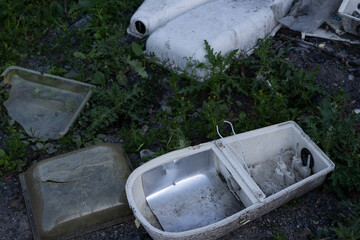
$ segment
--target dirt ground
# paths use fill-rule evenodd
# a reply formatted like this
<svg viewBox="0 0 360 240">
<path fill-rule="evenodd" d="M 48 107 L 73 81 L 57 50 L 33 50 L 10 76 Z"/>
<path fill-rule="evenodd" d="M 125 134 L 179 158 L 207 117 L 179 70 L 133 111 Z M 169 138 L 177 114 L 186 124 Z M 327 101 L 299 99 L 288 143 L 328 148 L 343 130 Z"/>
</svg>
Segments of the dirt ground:
<svg viewBox="0 0 360 240">
<path fill-rule="evenodd" d="M 307 239 L 312 238 L 321 231 L 332 226 L 328 213 L 342 211 L 338 206 L 339 199 L 332 193 L 328 191 L 323 186 L 293 201 L 232 232 L 221 238 L 222 240 L 245 239 Z M 337 87 L 346 91 L 350 97 L 349 111 L 360 107 L 360 47 L 354 45 L 315 38 L 307 38 L 306 40 L 317 46 L 321 44 L 325 44 L 326 51 L 321 51 L 313 47 L 294 41 L 290 44 L 287 40 L 278 35 L 274 39 L 274 45 L 287 46 L 289 50 L 288 59 L 295 66 L 307 69 L 311 72 L 314 68 L 319 67 L 317 83 L 330 92 L 334 92 Z M 11 239 L 32 239 L 32 233 L 28 218 L 20 184 L 17 174 L 6 175 L 0 182 L 0 240 Z M 78 240 L 89 239 L 151 239 L 142 227 L 137 228 L 133 220 L 131 221 L 74 238 Z M 278 33 L 300 39 L 297 33 L 282 30 Z M 346 61 L 350 61 L 352 63 L 347 66 Z"/>
</svg>

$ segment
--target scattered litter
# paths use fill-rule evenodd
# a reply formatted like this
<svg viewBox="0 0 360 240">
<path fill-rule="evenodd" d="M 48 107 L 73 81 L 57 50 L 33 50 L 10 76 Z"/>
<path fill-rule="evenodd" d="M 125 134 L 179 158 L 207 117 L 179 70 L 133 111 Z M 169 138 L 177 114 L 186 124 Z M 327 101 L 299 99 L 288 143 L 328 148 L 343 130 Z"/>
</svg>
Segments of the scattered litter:
<svg viewBox="0 0 360 240">
<path fill-rule="evenodd" d="M 110 144 L 101 144 L 45 160 L 42 161 L 31 167 L 24 173 L 20 174 L 20 180 L 24 195 L 29 217 L 33 232 L 34 239 L 59 239 L 70 238 L 80 234 L 122 222 L 133 218 L 126 199 L 125 190 L 125 183 L 131 171 L 131 167 L 125 155 L 122 150 L 118 145 Z"/>
<path fill-rule="evenodd" d="M 2 75 L 4 77 L 5 83 L 11 85 L 9 99 L 3 103 L 7 109 L 9 116 L 16 120 L 25 130 L 31 136 L 39 138 L 44 137 L 54 139 L 58 139 L 65 135 L 85 105 L 92 93 L 91 89 L 93 86 L 88 84 L 52 75 L 39 73 L 35 71 L 13 66 L 6 69 Z"/>
<path fill-rule="evenodd" d="M 320 43 L 318 46 L 318 47 L 323 48 L 325 48 L 325 43 Z"/>
<path fill-rule="evenodd" d="M 326 21 L 331 15 L 334 12 L 338 9 L 341 3 L 341 0 L 298 0 L 293 7 L 290 12 L 287 16 L 277 20 L 282 24 L 288 27 L 293 30 L 302 32 L 306 33 L 313 32 L 320 27 L 320 25 Z"/>
<path fill-rule="evenodd" d="M 283 39 L 285 39 L 297 42 L 302 45 L 306 45 L 314 48 L 328 55 L 338 58 L 339 60 L 347 65 L 349 65 L 360 66 L 360 61 L 356 60 L 351 60 L 344 57 L 342 56 L 344 55 L 343 52 L 340 52 L 340 54 L 336 53 L 332 51 L 327 50 L 326 48 L 322 48 L 315 44 L 304 40 L 292 37 L 287 36 L 282 34 L 278 34 L 277 36 Z"/>
<path fill-rule="evenodd" d="M 218 238 L 253 220 L 322 184 L 329 172 L 333 171 L 335 166 L 331 161 L 300 128 L 295 122 L 286 122 L 272 126 L 224 138 L 218 140 L 179 150 L 158 157 L 140 166 L 129 176 L 126 186 L 126 192 L 129 204 L 135 216 L 153 239 L 213 239 Z M 246 170 L 249 165 L 250 175 Z"/>
<path fill-rule="evenodd" d="M 355 1 L 344 0 L 341 5 L 341 0 L 324 0 L 320 1 L 310 0 L 298 0 L 290 12 L 288 16 L 278 20 L 281 23 L 291 29 L 301 32 L 303 41 L 307 37 L 316 37 L 329 40 L 347 42 L 351 44 L 360 44 L 359 40 L 345 33 L 345 31 L 356 35 L 355 31 L 359 31 L 356 26 L 360 24 L 360 19 L 357 19 L 357 23 L 353 22 L 349 23 L 349 16 L 343 13 L 345 11 L 349 12 L 351 8 L 357 12 L 358 7 L 355 3 Z M 324 21 L 333 30 L 327 29 L 319 28 Z M 339 13 L 335 13 L 337 9 Z"/>
<path fill-rule="evenodd" d="M 86 27 L 90 22 L 91 21 L 91 17 L 90 16 L 86 16 L 82 18 L 78 21 L 73 24 L 69 27 L 69 31 L 72 32 L 76 30 L 77 29 L 82 29 Z"/>
<path fill-rule="evenodd" d="M 345 34 L 345 31 L 343 31 L 343 27 L 342 20 L 337 13 L 334 13 L 332 16 L 325 21 L 327 25 L 331 27 L 335 33 L 339 36 L 341 36 Z"/>
<path fill-rule="evenodd" d="M 340 36 L 335 33 L 331 32 L 331 31 L 319 28 L 320 29 L 318 29 L 311 33 L 303 33 L 303 38 L 304 40 L 307 36 L 310 37 L 314 37 L 331 40 L 335 41 L 346 42 L 351 44 L 358 45 L 360 44 L 360 40 L 355 39 L 353 38 L 349 38 L 346 36 Z"/>
<path fill-rule="evenodd" d="M 360 36 L 360 1 L 358 0 L 344 0 L 341 5 L 338 11 L 340 16 L 341 16 L 344 29 L 347 32 L 355 35 Z"/>
</svg>

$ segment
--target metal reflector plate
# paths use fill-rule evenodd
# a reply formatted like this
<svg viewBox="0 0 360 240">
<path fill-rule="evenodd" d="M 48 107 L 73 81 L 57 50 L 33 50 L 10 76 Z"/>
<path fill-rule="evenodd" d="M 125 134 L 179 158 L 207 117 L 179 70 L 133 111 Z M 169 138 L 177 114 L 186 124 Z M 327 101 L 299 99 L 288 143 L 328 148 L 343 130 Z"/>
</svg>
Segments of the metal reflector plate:
<svg viewBox="0 0 360 240">
<path fill-rule="evenodd" d="M 226 185 L 220 178 L 215 168 L 214 161 L 219 161 L 214 157 L 215 153 L 211 150 L 203 152 L 199 153 L 177 160 L 172 161 L 161 166 L 155 168 L 143 174 L 142 178 L 145 195 L 147 201 L 154 214 L 155 214 L 164 230 L 170 232 L 179 232 L 193 229 L 205 226 L 221 220 L 239 211 L 244 207 L 234 197 L 228 189 Z"/>
</svg>

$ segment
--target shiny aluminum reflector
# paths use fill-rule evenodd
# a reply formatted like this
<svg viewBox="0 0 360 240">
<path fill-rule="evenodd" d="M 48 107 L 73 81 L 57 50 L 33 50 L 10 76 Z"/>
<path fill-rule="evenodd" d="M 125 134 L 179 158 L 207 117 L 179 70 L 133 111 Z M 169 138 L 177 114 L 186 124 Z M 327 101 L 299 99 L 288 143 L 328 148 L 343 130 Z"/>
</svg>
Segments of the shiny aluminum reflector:
<svg viewBox="0 0 360 240">
<path fill-rule="evenodd" d="M 170 232 L 177 232 L 189 230 L 205 226 L 223 219 L 239 211 L 244 208 L 235 198 L 221 179 L 223 178 L 217 173 L 213 156 L 215 153 L 209 150 L 170 162 L 155 168 L 143 174 L 142 179 L 146 199 L 151 209 L 158 219 L 163 229 Z"/>
</svg>

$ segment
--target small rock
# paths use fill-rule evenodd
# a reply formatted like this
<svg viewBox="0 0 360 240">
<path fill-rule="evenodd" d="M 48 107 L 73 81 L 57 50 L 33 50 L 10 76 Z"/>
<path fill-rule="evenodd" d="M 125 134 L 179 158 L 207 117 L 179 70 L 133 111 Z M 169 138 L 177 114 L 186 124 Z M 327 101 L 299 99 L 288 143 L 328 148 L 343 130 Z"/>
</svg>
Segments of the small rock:
<svg viewBox="0 0 360 240">
<path fill-rule="evenodd" d="M 78 76 L 79 74 L 80 73 L 73 71 L 75 70 L 71 70 L 63 76 L 66 78 L 74 78 Z"/>
<path fill-rule="evenodd" d="M 351 68 L 347 70 L 350 72 L 355 72 L 356 70 L 356 68 Z"/>
<path fill-rule="evenodd" d="M 53 146 L 55 145 L 50 145 L 48 149 L 47 148 L 46 152 L 51 155 L 52 154 L 56 153 L 58 150 Z"/>
<path fill-rule="evenodd" d="M 71 68 L 71 66 L 67 65 L 66 65 L 63 67 L 67 70 L 70 70 Z"/>
<path fill-rule="evenodd" d="M 334 52 L 334 49 L 332 47 L 328 46 L 326 46 L 325 49 L 330 52 Z"/>
<path fill-rule="evenodd" d="M 140 151 L 140 157 L 143 158 L 147 157 L 155 153 L 148 149 L 144 149 Z"/>
<path fill-rule="evenodd" d="M 38 72 L 44 73 L 47 72 L 50 68 L 50 66 L 41 66 L 36 69 Z"/>
<path fill-rule="evenodd" d="M 11 118 L 8 122 L 9 125 L 12 126 L 15 124 L 15 120 Z"/>
<path fill-rule="evenodd" d="M 348 74 L 348 80 L 353 81 L 354 79 L 354 75 L 350 74 L 349 76 Z"/>
<path fill-rule="evenodd" d="M 40 142 L 36 143 L 36 147 L 39 151 L 40 150 L 44 148 L 44 144 Z"/>
<path fill-rule="evenodd" d="M 266 232 L 267 235 L 271 236 L 272 234 L 272 232 L 268 230 Z"/>
<path fill-rule="evenodd" d="M 335 87 L 338 87 L 339 85 L 337 83 L 333 83 L 334 88 Z"/>
<path fill-rule="evenodd" d="M 170 114 L 172 114 L 172 110 L 171 107 L 164 105 L 165 106 L 161 106 L 162 111 L 164 111 L 165 113 L 165 111 Z"/>
<path fill-rule="evenodd" d="M 360 109 L 354 109 L 355 114 L 360 114 Z"/>
<path fill-rule="evenodd" d="M 19 211 L 25 208 L 24 207 L 24 206 L 21 200 L 19 199 L 14 199 L 16 200 L 12 200 L 9 205 L 10 205 L 10 208 L 14 211 Z"/>
<path fill-rule="evenodd" d="M 346 58 L 348 55 L 346 51 L 344 50 L 343 50 L 339 52 L 338 55 L 344 58 Z"/>
<path fill-rule="evenodd" d="M 148 130 L 150 128 L 146 125 L 145 124 L 142 128 L 143 135 L 144 133 L 145 135 Z"/>
<path fill-rule="evenodd" d="M 84 17 L 70 26 L 69 29 L 70 32 L 72 32 L 76 30 L 77 29 L 82 29 L 86 27 L 90 22 L 91 21 L 91 17 L 90 16 L 86 16 Z"/>
<path fill-rule="evenodd" d="M 310 237 L 312 233 L 310 229 L 306 227 L 305 228 L 301 230 L 300 237 L 301 235 L 300 239 L 308 239 L 308 237 Z"/>
<path fill-rule="evenodd" d="M 19 223 L 19 230 L 24 231 L 26 231 L 30 229 L 30 227 L 27 216 L 26 215 L 22 215 L 25 217 L 21 217 L 21 219 Z"/>
</svg>

